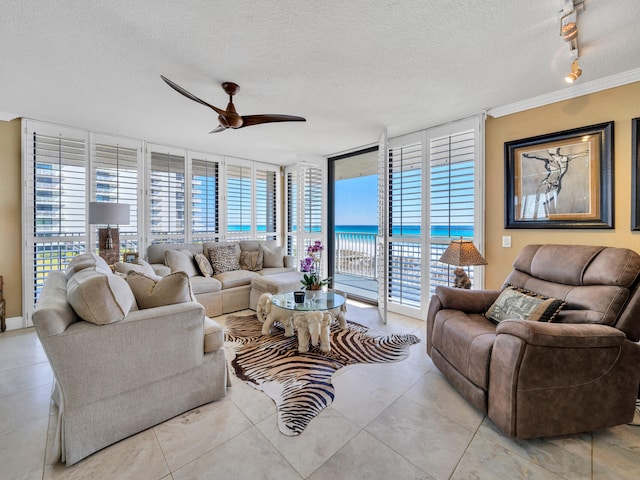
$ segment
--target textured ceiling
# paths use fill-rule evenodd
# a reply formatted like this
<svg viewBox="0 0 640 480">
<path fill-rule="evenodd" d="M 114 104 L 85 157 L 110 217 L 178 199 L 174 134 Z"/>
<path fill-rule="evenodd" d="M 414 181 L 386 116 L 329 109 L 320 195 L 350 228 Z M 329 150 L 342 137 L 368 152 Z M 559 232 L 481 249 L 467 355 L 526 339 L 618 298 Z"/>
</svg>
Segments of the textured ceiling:
<svg viewBox="0 0 640 480">
<path fill-rule="evenodd" d="M 209 152 L 281 163 L 293 163 L 298 152 L 327 155 L 374 143 L 385 126 L 393 136 L 480 113 L 484 109 L 505 105 L 568 88 L 563 79 L 569 67 L 569 47 L 559 36 L 560 0 L 516 1 L 359 0 L 310 2 L 286 0 L 256 1 L 155 1 L 151 0 L 67 1 L 0 0 L 0 112 Z M 582 76 L 575 86 L 640 68 L 640 2 L 636 0 L 587 0 L 579 19 Z M 228 99 L 218 84 L 230 80 L 242 86 L 234 101 L 240 114 L 277 113 L 306 116 L 307 123 L 277 123 L 208 135 L 218 124 L 215 112 L 172 91 L 160 78 L 161 73 L 212 105 L 224 108 Z"/>
</svg>

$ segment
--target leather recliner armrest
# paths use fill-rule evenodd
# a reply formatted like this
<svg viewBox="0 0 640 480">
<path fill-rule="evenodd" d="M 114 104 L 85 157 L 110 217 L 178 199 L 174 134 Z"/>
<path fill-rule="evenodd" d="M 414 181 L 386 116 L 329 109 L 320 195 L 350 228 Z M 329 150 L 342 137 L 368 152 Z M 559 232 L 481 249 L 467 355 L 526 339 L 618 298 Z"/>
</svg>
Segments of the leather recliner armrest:
<svg viewBox="0 0 640 480">
<path fill-rule="evenodd" d="M 527 320 L 504 320 L 497 326 L 496 335 L 505 334 L 512 335 L 521 339 L 528 344 L 542 347 L 575 348 L 593 348 L 617 346 L 623 343 L 626 338 L 625 334 L 613 327 L 597 324 L 568 324 L 526 321 Z"/>
<path fill-rule="evenodd" d="M 500 291 L 494 290 L 469 290 L 452 287 L 441 286 L 437 286 L 435 292 L 435 296 L 437 296 L 441 304 L 443 309 L 459 310 L 466 313 L 483 313 L 487 311 L 489 307 L 493 304 L 500 294 Z"/>
</svg>

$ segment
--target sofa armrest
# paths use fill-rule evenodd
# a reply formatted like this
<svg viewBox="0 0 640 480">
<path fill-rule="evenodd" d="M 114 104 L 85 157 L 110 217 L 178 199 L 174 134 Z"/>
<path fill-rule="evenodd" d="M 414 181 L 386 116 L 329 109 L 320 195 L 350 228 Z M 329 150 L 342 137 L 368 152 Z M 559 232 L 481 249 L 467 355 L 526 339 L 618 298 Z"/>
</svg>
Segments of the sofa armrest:
<svg viewBox="0 0 640 480">
<path fill-rule="evenodd" d="M 291 268 L 296 268 L 295 259 L 295 257 L 291 255 L 285 255 L 283 259 L 284 265 L 284 267 Z"/>
<path fill-rule="evenodd" d="M 122 321 L 104 325 L 97 325 L 83 321 L 74 322 L 64 332 L 41 339 L 50 360 L 56 378 L 61 389 L 66 407 L 82 405 L 104 398 L 119 394 L 188 370 L 202 364 L 204 355 L 204 307 L 194 301 L 130 312 Z"/>
<path fill-rule="evenodd" d="M 505 320 L 499 323 L 496 330 L 496 335 L 507 334 L 521 339 L 528 344 L 543 347 L 572 348 L 593 348 L 617 346 L 621 345 L 626 338 L 625 334 L 613 327 L 597 324 L 568 324 L 526 321 L 527 320 Z"/>
<path fill-rule="evenodd" d="M 442 306 L 442 309 L 459 310 L 466 313 L 485 313 L 500 295 L 500 291 L 494 290 L 471 290 L 442 286 L 437 286 L 435 292 L 435 296 L 437 296 Z"/>
</svg>

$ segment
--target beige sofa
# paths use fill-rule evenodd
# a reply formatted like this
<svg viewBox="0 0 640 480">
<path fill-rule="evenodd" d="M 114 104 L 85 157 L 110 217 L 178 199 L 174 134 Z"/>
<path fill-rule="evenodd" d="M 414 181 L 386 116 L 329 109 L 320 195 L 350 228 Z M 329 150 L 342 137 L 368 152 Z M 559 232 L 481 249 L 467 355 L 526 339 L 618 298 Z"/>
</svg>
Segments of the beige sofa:
<svg viewBox="0 0 640 480">
<path fill-rule="evenodd" d="M 629 249 L 598 246 L 564 245 L 527 245 L 518 255 L 502 292 L 490 290 L 467 290 L 438 286 L 430 303 L 427 321 L 427 353 L 441 372 L 471 404 L 484 413 L 506 434 L 521 439 L 588 432 L 628 422 L 633 418 L 640 377 L 640 264 L 640 255 Z M 530 305 L 551 314 L 545 321 L 541 314 L 538 322 L 523 313 Z"/>
<path fill-rule="evenodd" d="M 272 240 L 247 240 L 235 242 L 206 242 L 202 244 L 153 244 L 147 248 L 147 260 L 157 275 L 163 276 L 176 271 L 184 271 L 189 275 L 196 300 L 205 307 L 207 315 L 211 317 L 250 308 L 251 279 L 258 277 L 297 270 L 294 256 L 285 255 L 283 247 L 278 247 L 277 242 Z M 237 269 L 221 272 L 214 271 L 211 276 L 204 276 L 196 263 L 195 256 L 202 255 L 210 262 L 214 249 L 233 248 L 238 261 Z M 253 266 L 260 268 L 251 269 L 240 260 L 252 254 L 255 260 L 260 253 L 263 262 Z M 180 252 L 186 255 L 182 258 L 174 252 Z"/>
<path fill-rule="evenodd" d="M 54 401 L 58 407 L 54 454 L 69 466 L 107 446 L 191 409 L 223 397 L 226 391 L 226 361 L 223 346 L 223 330 L 217 323 L 205 316 L 204 307 L 193 300 L 188 278 L 180 272 L 157 282 L 134 272 L 125 277 L 113 273 L 102 259 L 92 254 L 82 254 L 73 259 L 66 271 L 53 271 L 48 276 L 39 297 L 33 316 L 33 323 L 53 371 L 55 380 Z"/>
</svg>

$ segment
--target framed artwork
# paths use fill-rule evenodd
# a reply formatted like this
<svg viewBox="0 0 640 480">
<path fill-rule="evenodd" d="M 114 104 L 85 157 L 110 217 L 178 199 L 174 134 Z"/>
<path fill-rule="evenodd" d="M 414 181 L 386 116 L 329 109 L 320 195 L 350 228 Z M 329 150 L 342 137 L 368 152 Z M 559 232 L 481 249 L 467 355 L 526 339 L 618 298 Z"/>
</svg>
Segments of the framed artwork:
<svg viewBox="0 0 640 480">
<path fill-rule="evenodd" d="M 123 261 L 129 263 L 133 263 L 137 262 L 140 253 L 136 252 L 128 251 L 123 254 Z"/>
<path fill-rule="evenodd" d="M 600 124 L 513 141 L 505 142 L 505 229 L 593 228 L 613 229 L 613 122 Z"/>
<path fill-rule="evenodd" d="M 631 226 L 631 231 L 640 231 L 640 138 L 639 134 L 640 124 L 640 117 L 632 119 L 632 195 L 631 199 L 632 203 L 631 208 L 632 213 Z"/>
</svg>

